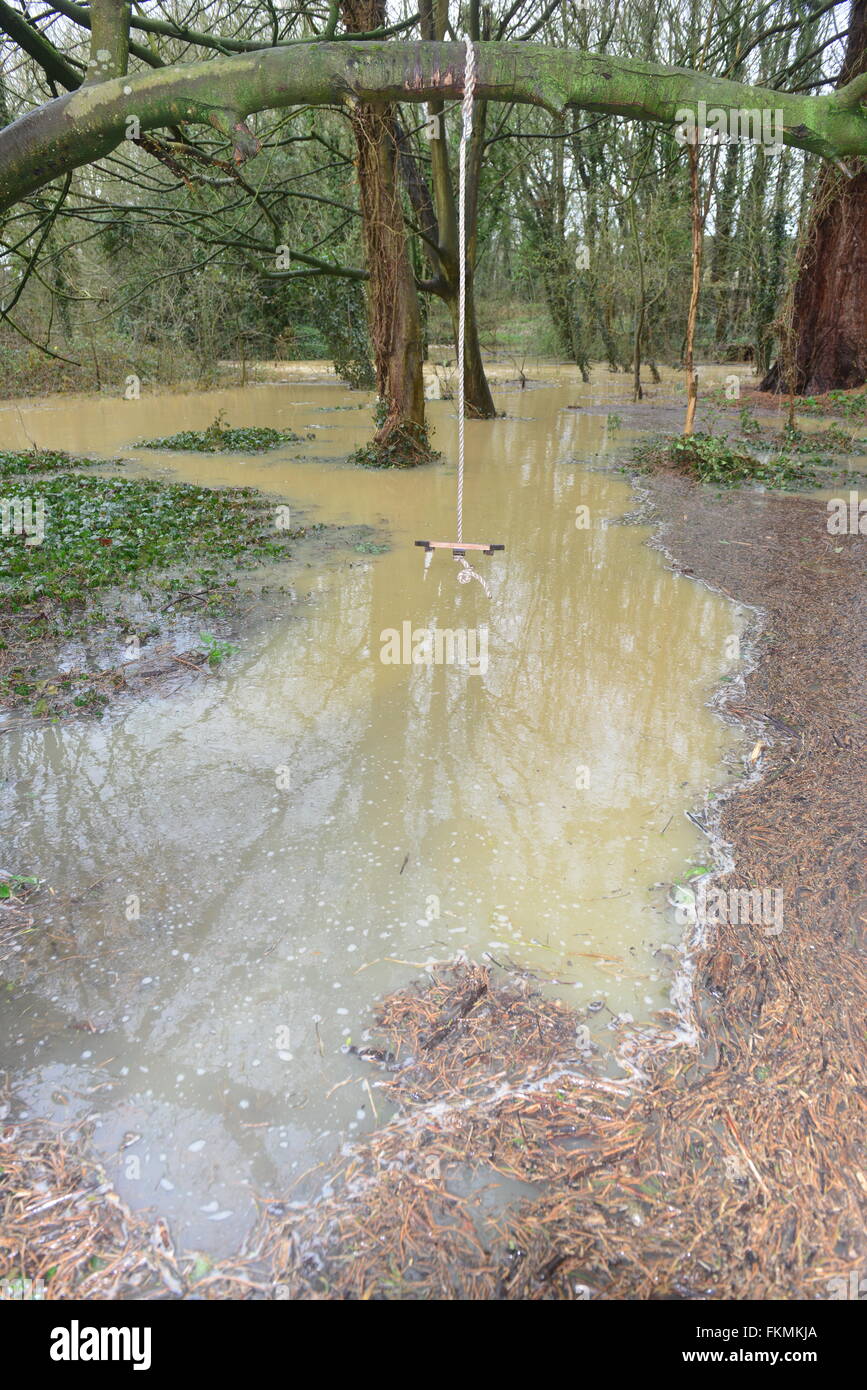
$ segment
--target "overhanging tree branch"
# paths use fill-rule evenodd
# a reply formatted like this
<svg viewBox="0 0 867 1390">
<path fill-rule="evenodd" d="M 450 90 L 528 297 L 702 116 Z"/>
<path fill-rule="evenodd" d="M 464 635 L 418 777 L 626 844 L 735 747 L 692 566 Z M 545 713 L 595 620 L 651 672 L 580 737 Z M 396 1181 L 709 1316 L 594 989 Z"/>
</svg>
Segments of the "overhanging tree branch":
<svg viewBox="0 0 867 1390">
<path fill-rule="evenodd" d="M 463 95 L 464 47 L 456 43 L 418 42 L 314 43 L 178 66 L 81 88 L 31 111 L 0 132 L 0 208 L 6 208 L 60 175 L 104 157 L 124 140 L 131 115 L 143 131 L 189 122 L 216 124 L 235 139 L 235 159 L 240 161 L 255 150 L 255 141 L 244 126 L 244 117 L 258 111 L 296 105 L 371 102 L 417 102 Z M 699 101 L 724 111 L 781 110 L 784 143 L 831 158 L 867 154 L 867 113 L 847 88 L 820 96 L 788 94 L 664 65 L 525 44 L 479 43 L 476 99 L 532 104 L 557 113 L 569 107 L 674 126 L 681 111 L 696 109 Z"/>
</svg>

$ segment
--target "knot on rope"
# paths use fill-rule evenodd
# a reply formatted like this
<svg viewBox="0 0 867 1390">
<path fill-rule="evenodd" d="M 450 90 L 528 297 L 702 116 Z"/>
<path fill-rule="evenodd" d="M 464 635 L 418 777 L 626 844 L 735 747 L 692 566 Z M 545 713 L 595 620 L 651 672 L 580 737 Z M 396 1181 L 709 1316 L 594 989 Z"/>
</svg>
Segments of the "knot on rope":
<svg viewBox="0 0 867 1390">
<path fill-rule="evenodd" d="M 466 584 L 475 579 L 480 583 L 488 599 L 491 599 L 491 592 L 483 576 L 471 567 L 464 557 L 454 556 L 456 560 L 461 567 L 457 577 L 459 584 Z"/>
</svg>

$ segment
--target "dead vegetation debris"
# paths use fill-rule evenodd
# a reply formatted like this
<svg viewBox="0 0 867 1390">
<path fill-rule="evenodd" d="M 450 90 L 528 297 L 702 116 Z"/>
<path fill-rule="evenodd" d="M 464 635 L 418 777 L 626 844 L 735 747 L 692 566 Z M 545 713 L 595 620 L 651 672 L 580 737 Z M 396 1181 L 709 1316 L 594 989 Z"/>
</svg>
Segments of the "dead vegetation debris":
<svg viewBox="0 0 867 1390">
<path fill-rule="evenodd" d="M 185 1290 L 167 1224 L 132 1213 L 114 1192 L 99 1165 L 90 1156 L 83 1136 L 48 1131 L 42 1122 L 7 1123 L 0 1131 L 0 1289 L 4 1298 L 65 1300 L 178 1295 Z"/>
<path fill-rule="evenodd" d="M 380 1023 L 391 1051 L 409 1063 L 380 1084 L 403 1105 L 403 1115 L 342 1156 L 317 1203 L 265 1210 L 257 1250 L 280 1297 L 301 1298 L 619 1299 L 828 1297 L 828 1280 L 850 1268 L 860 1249 L 865 1191 L 859 1144 L 863 1107 L 857 1037 L 844 1058 L 818 1045 L 810 1027 L 783 1026 L 779 999 L 762 1025 L 738 1026 L 755 1015 L 757 986 L 767 992 L 773 977 L 809 989 L 777 944 L 743 953 L 743 942 L 730 940 L 725 988 L 726 1010 L 707 1019 L 713 1046 L 705 1063 L 661 1034 L 645 1047 L 646 1085 L 637 1088 L 593 1074 L 575 1057 L 575 1014 L 538 994 L 517 997 L 512 987 L 485 981 L 484 1003 L 460 1015 L 482 972 L 475 966 L 444 967 L 425 990 L 410 989 L 386 1001 Z M 535 1195 L 506 1206 L 482 1229 L 476 1219 L 476 1197 L 460 1191 L 459 1177 L 470 1165 L 492 1172 L 508 1182 L 533 1185 Z M 432 1050 L 423 1046 L 455 1009 L 455 1024 Z M 720 946 L 702 961 L 706 982 L 723 957 Z M 853 976 L 853 994 L 867 982 Z"/>
</svg>

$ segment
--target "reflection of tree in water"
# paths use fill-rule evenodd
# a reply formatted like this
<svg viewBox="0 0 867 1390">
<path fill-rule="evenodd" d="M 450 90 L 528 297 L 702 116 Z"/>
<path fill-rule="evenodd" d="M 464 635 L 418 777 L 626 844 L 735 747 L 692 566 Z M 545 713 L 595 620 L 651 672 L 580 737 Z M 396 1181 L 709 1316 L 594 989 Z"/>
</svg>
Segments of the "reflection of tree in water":
<svg viewBox="0 0 867 1390">
<path fill-rule="evenodd" d="M 643 828 L 655 812 L 658 828 L 685 797 L 680 786 L 707 765 L 707 734 L 697 715 L 701 688 L 690 667 L 715 669 L 721 646 L 719 600 L 671 576 L 631 528 L 602 526 L 603 518 L 630 505 L 622 483 L 561 461 L 575 449 L 572 419 L 555 413 L 562 395 L 540 391 L 534 396 L 535 421 L 495 423 L 491 447 L 473 457 L 473 523 L 503 535 L 508 551 L 490 566 L 494 601 L 458 586 L 447 556 L 423 580 L 418 552 L 402 542 L 389 554 L 325 573 L 298 617 L 248 635 L 246 666 L 198 689 L 123 711 L 123 717 L 21 734 L 9 744 L 17 786 L 33 792 L 33 803 L 18 795 L 17 859 L 41 871 L 62 895 L 83 895 L 56 913 L 74 927 L 75 951 L 45 982 L 70 1005 L 127 1012 L 130 1034 L 173 1067 L 185 1050 L 208 1049 L 209 1066 L 231 1065 L 249 1028 L 259 1037 L 289 1009 L 307 1018 L 381 987 L 373 971 L 355 983 L 346 969 L 388 953 L 412 959 L 436 942 L 485 949 L 492 905 L 500 902 L 520 929 L 566 931 L 564 908 L 634 883 Z M 419 628 L 490 626 L 489 670 L 483 678 L 448 665 L 388 666 L 380 662 L 380 633 L 408 619 Z M 384 493 L 391 516 L 428 509 L 419 488 L 451 506 L 449 477 L 435 471 L 412 479 L 414 491 Z M 443 900 L 444 920 L 419 924 L 429 892 Z M 123 900 L 132 891 L 141 897 L 141 920 L 125 922 Z M 592 528 L 575 529 L 575 507 L 590 505 Z M 160 978 L 158 995 L 138 988 L 144 973 Z M 590 769 L 590 786 L 575 790 L 577 764 Z M 277 787 L 277 768 L 290 768 L 289 787 Z"/>
</svg>

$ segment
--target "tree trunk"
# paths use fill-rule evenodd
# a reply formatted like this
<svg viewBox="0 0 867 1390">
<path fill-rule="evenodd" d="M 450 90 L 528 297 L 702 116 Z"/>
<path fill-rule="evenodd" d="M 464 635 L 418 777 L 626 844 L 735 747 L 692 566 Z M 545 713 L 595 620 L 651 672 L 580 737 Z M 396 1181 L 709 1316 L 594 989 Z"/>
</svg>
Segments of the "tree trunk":
<svg viewBox="0 0 867 1390">
<path fill-rule="evenodd" d="M 474 293 L 474 280 L 477 251 L 478 203 L 484 154 L 484 138 L 487 115 L 487 103 L 475 101 L 473 130 L 467 151 L 466 231 L 467 239 L 465 346 L 465 402 L 467 414 L 477 418 L 496 418 L 496 410 L 482 360 Z"/>
<path fill-rule="evenodd" d="M 641 349 L 646 317 L 646 294 L 643 257 L 635 212 L 634 192 L 629 198 L 628 209 L 636 256 L 638 275 L 638 291 L 635 312 L 633 354 L 633 400 L 638 401 L 643 400 L 643 391 L 641 383 Z"/>
<path fill-rule="evenodd" d="M 857 387 L 867 382 L 867 166 L 855 160 L 856 175 L 850 179 L 833 166 L 823 165 L 818 175 L 809 223 L 798 253 L 794 287 L 783 317 L 779 359 L 761 383 L 762 390 L 808 395 Z M 838 88 L 867 72 L 867 0 L 855 0 L 851 7 L 847 50 Z"/>
<path fill-rule="evenodd" d="M 385 408 L 385 417 L 374 442 L 383 445 L 402 424 L 424 427 L 424 397 L 422 367 L 422 335 L 417 295 L 407 249 L 402 213 L 394 176 L 394 151 L 388 112 L 362 104 L 352 114 L 351 121 L 356 141 L 358 174 L 369 285 L 368 298 L 371 339 L 374 351 L 378 394 Z"/>
<path fill-rule="evenodd" d="M 717 299 L 715 330 L 715 346 L 718 354 L 722 351 L 730 334 L 733 318 L 733 297 L 730 293 L 734 245 L 734 218 L 740 162 L 740 148 L 736 143 L 727 147 L 725 165 L 716 207 L 716 228 L 713 246 L 713 255 L 711 275 Z"/>
<path fill-rule="evenodd" d="M 684 354 L 687 395 L 687 409 L 683 435 L 693 434 L 697 402 L 697 384 L 694 367 L 694 349 L 701 281 L 703 226 L 699 174 L 699 147 L 697 141 L 688 145 L 691 203 L 692 275 Z"/>
<path fill-rule="evenodd" d="M 432 132 L 429 138 L 432 195 L 421 169 L 401 128 L 397 128 L 403 178 L 418 222 L 428 239 L 422 244 L 434 277 L 423 287 L 440 298 L 449 309 L 456 346 L 459 320 L 459 269 L 458 220 L 444 127 L 444 102 L 435 99 L 427 104 Z M 497 414 L 483 365 L 473 291 L 478 197 L 484 138 L 485 102 L 474 102 L 473 131 L 467 152 L 465 341 L 464 370 L 465 413 L 472 418 L 495 418 Z M 442 40 L 447 24 L 447 6 L 443 0 L 422 0 L 420 7 L 420 27 L 425 40 Z M 471 24 L 473 42 L 479 40 L 477 14 Z"/>
<path fill-rule="evenodd" d="M 368 310 L 378 392 L 384 413 L 373 442 L 377 449 L 389 444 L 399 432 L 416 435 L 420 445 L 424 438 L 423 340 L 417 293 L 407 245 L 400 199 L 395 174 L 394 108 L 388 104 L 356 103 L 349 118 L 355 139 L 364 244 L 369 275 Z M 385 0 L 343 0 L 342 11 L 347 29 L 363 33 L 385 24 Z"/>
</svg>

